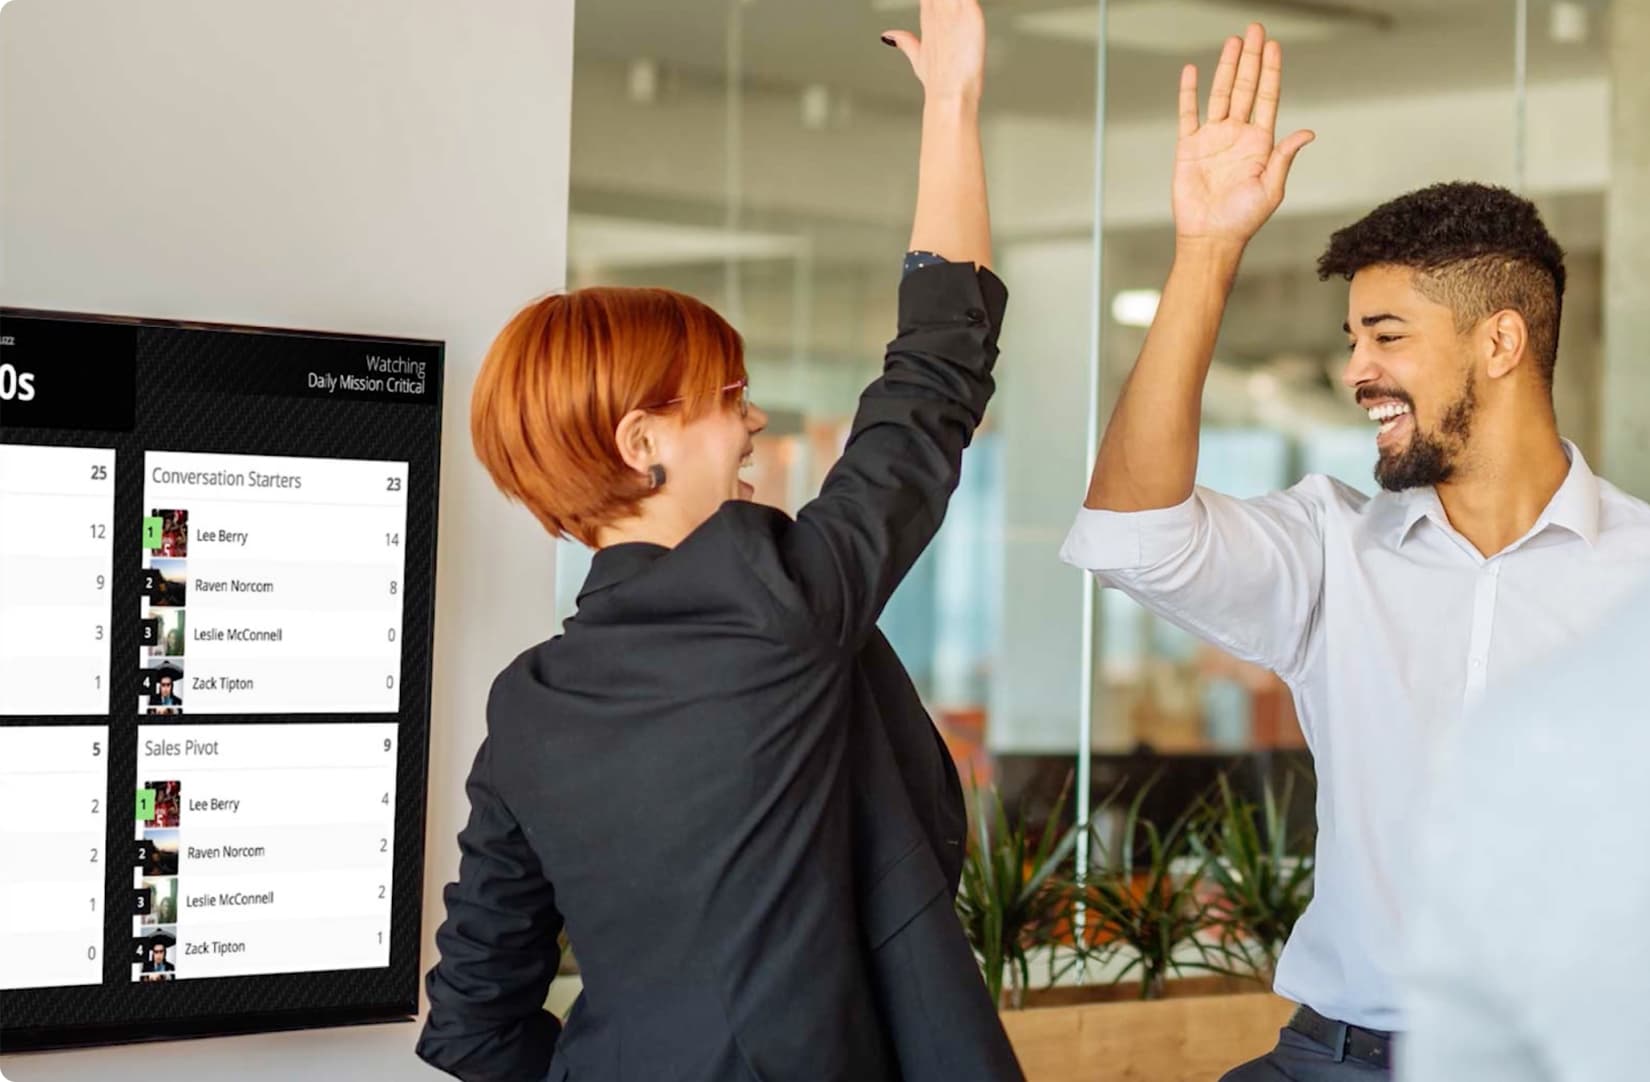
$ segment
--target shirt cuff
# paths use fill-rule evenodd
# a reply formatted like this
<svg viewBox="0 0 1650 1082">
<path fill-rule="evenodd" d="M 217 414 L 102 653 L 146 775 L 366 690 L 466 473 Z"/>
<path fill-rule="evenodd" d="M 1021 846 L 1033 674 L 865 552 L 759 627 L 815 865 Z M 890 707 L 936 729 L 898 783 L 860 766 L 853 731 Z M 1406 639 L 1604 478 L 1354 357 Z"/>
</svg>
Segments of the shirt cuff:
<svg viewBox="0 0 1650 1082">
<path fill-rule="evenodd" d="M 945 262 L 914 271 L 902 280 L 899 289 L 899 333 L 904 336 L 949 326 L 980 328 L 985 332 L 987 342 L 993 351 L 1006 307 L 1008 293 L 1002 281 L 989 269 L 978 269 L 973 263 Z"/>
<path fill-rule="evenodd" d="M 1069 565 L 1097 573 L 1137 570 L 1155 565 L 1184 548 L 1195 530 L 1204 511 L 1196 490 L 1181 504 L 1166 508 L 1132 512 L 1120 512 L 1081 508 L 1060 550 L 1060 559 Z"/>
<path fill-rule="evenodd" d="M 944 257 L 931 251 L 913 250 L 905 254 L 902 270 L 902 276 L 908 275 L 916 270 L 926 267 L 944 264 L 950 262 Z"/>
</svg>

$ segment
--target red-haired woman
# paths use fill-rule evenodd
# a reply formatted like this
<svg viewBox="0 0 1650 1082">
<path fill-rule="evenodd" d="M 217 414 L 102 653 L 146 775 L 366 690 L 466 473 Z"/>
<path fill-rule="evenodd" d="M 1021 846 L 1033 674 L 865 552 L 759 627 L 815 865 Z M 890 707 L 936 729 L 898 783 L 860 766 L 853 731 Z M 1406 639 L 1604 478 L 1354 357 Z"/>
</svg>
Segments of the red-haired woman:
<svg viewBox="0 0 1650 1082">
<path fill-rule="evenodd" d="M 1006 292 L 993 274 L 978 123 L 985 32 L 977 0 L 922 0 L 922 36 L 890 34 L 926 87 L 918 202 L 898 323 L 882 375 L 864 391 L 845 453 L 796 520 L 754 502 L 738 474 L 767 418 L 748 398 L 740 338 L 707 306 L 665 290 L 591 289 L 545 299 L 520 312 L 494 343 L 475 388 L 471 427 L 478 454 L 503 492 L 526 505 L 554 535 L 575 537 L 598 551 L 565 633 L 525 652 L 496 679 L 468 791 L 472 807 L 428 985 L 430 1011 L 418 1054 L 464 1080 L 835 1082 L 1004 1080 L 1021 1077 L 952 908 L 967 828 L 956 774 L 902 666 L 874 626 L 885 602 L 939 528 L 968 443 L 986 408 Z M 563 1027 L 543 1007 L 564 925 L 580 961 L 584 989 Z"/>
</svg>

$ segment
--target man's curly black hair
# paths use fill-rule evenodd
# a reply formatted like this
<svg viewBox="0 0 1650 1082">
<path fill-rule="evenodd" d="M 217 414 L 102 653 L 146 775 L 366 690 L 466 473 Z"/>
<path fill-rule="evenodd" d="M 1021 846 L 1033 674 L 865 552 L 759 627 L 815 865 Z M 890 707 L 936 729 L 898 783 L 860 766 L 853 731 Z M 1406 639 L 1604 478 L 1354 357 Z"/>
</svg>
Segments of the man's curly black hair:
<svg viewBox="0 0 1650 1082">
<path fill-rule="evenodd" d="M 1530 355 L 1550 388 L 1554 369 L 1565 281 L 1564 253 L 1545 226 L 1533 203 L 1503 188 L 1468 182 L 1449 182 L 1414 191 L 1383 204 L 1357 222 L 1334 233 L 1317 265 L 1320 280 L 1338 275 L 1350 279 L 1360 270 L 1375 265 L 1396 265 L 1418 270 L 1415 286 L 1423 295 L 1454 310 L 1457 330 L 1464 332 L 1488 315 L 1506 308 L 1519 311 L 1528 326 Z"/>
</svg>

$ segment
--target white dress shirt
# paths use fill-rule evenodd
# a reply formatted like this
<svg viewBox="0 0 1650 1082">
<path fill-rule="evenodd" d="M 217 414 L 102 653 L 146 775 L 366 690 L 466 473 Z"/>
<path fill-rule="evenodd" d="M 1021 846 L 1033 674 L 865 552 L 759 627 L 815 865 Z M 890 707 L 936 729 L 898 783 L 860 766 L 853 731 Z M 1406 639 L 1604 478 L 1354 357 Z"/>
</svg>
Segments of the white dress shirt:
<svg viewBox="0 0 1650 1082">
<path fill-rule="evenodd" d="M 1398 1045 L 1398 1077 L 1408 1082 L 1641 1082 L 1650 1077 L 1650 938 L 1643 933 L 1650 910 L 1650 783 L 1650 709 L 1646 708 L 1644 673 L 1650 658 L 1650 591 L 1644 591 L 1583 642 L 1511 689 L 1494 691 L 1445 745 L 1428 809 L 1409 955 L 1404 1011 L 1410 1027 Z"/>
<path fill-rule="evenodd" d="M 1573 445 L 1565 444 L 1572 465 L 1566 479 L 1528 533 L 1501 553 L 1486 558 L 1452 528 L 1432 487 L 1368 497 L 1326 476 L 1310 476 L 1288 490 L 1245 501 L 1200 488 L 1180 506 L 1131 514 L 1081 509 L 1060 555 L 1170 621 L 1240 657 L 1274 670 L 1290 685 L 1318 780 L 1315 896 L 1283 951 L 1274 983 L 1277 993 L 1336 1019 L 1375 1029 L 1403 1029 L 1396 979 L 1403 960 L 1403 918 L 1413 893 L 1413 830 L 1436 743 L 1493 684 L 1501 684 L 1576 639 L 1650 569 L 1650 507 L 1595 477 Z"/>
</svg>

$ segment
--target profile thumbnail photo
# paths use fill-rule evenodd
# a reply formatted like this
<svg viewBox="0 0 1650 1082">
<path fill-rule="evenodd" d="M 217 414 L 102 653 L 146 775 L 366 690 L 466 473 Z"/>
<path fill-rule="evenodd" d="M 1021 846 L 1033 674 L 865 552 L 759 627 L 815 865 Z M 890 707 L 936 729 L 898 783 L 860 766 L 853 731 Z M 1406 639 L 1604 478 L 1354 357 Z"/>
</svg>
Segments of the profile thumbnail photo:
<svg viewBox="0 0 1650 1082">
<path fill-rule="evenodd" d="M 153 608 L 145 614 L 145 619 L 155 623 L 155 641 L 146 647 L 148 656 L 182 658 L 185 653 L 186 631 L 186 611 L 181 608 Z"/>
<path fill-rule="evenodd" d="M 188 583 L 187 565 L 185 560 L 156 558 L 149 561 L 149 566 L 145 571 L 145 591 L 150 609 L 169 608 L 181 608 L 185 605 Z"/>
<path fill-rule="evenodd" d="M 139 938 L 137 945 L 143 959 L 134 965 L 134 977 L 141 982 L 154 982 L 175 980 L 177 947 L 176 925 L 161 925 Z"/>
<path fill-rule="evenodd" d="M 170 658 L 148 658 L 146 664 L 145 682 L 148 692 L 140 697 L 140 709 L 150 715 L 182 715 L 184 704 L 182 690 L 185 676 L 181 660 Z"/>
<path fill-rule="evenodd" d="M 141 924 L 145 926 L 175 924 L 178 917 L 178 878 L 174 876 L 159 878 L 144 877 L 137 889 L 137 909 Z"/>
<path fill-rule="evenodd" d="M 142 841 L 142 875 L 148 878 L 159 878 L 179 875 L 180 832 L 174 828 L 146 829 Z"/>
<path fill-rule="evenodd" d="M 188 511 L 180 509 L 157 509 L 150 512 L 150 517 L 160 519 L 159 529 L 158 546 L 150 550 L 162 558 L 183 558 L 187 556 L 188 533 Z"/>
<path fill-rule="evenodd" d="M 181 813 L 181 782 L 177 780 L 144 781 L 139 788 L 152 793 L 152 811 L 150 817 L 139 821 L 140 825 L 146 829 L 155 828 L 174 828 L 180 825 Z"/>
</svg>

